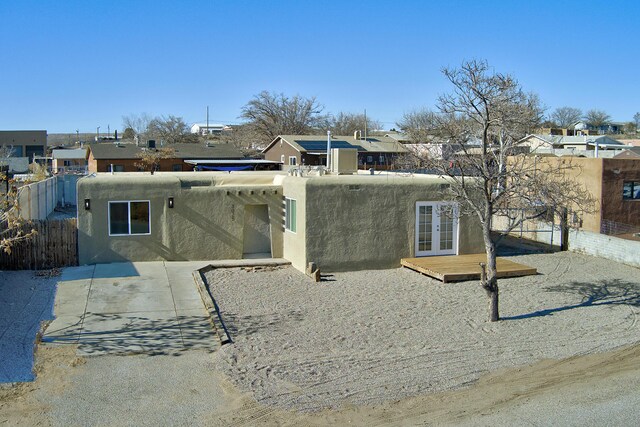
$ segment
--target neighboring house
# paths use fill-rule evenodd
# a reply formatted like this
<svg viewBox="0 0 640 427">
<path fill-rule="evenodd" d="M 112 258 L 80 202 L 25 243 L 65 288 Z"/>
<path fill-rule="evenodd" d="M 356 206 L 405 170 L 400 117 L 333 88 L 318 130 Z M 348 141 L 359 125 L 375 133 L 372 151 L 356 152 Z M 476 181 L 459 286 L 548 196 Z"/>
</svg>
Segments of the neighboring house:
<svg viewBox="0 0 640 427">
<path fill-rule="evenodd" d="M 566 150 L 556 154 L 571 154 L 593 157 L 603 151 L 611 151 L 610 156 L 616 155 L 616 151 L 628 148 L 629 147 L 619 141 L 607 136 L 589 136 L 585 135 L 579 136 L 569 136 L 532 134 L 528 135 L 520 140 L 518 144 L 524 147 L 529 147 L 531 152 L 542 153 L 554 153 L 558 150 Z"/>
<path fill-rule="evenodd" d="M 632 147 L 627 149 L 626 149 L 621 152 L 613 157 L 615 159 L 640 159 L 640 147 Z"/>
<path fill-rule="evenodd" d="M 52 149 L 52 172 L 55 174 L 64 174 L 68 173 L 77 174 L 83 174 L 87 172 L 87 150 L 84 148 L 80 148 L 76 149 Z"/>
<path fill-rule="evenodd" d="M 216 135 L 220 134 L 224 131 L 232 129 L 230 127 L 222 124 L 212 124 L 200 123 L 196 123 L 191 126 L 191 134 L 197 134 L 205 136 L 206 135 Z"/>
<path fill-rule="evenodd" d="M 174 157 L 160 160 L 160 171 L 193 171 L 197 161 L 214 160 L 240 160 L 244 158 L 240 150 L 229 144 L 186 144 L 171 144 L 164 147 L 174 149 Z M 155 148 L 140 147 L 134 144 L 121 144 L 100 143 L 90 145 L 87 152 L 88 172 L 128 172 L 141 171 L 137 165 L 143 150 L 155 150 Z M 232 162 L 231 166 L 238 162 Z"/>
<path fill-rule="evenodd" d="M 391 268 L 398 267 L 402 257 L 476 253 L 484 251 L 481 229 L 475 216 L 458 217 L 457 205 L 442 199 L 442 186 L 447 184 L 442 178 L 423 175 L 404 177 L 396 174 L 364 175 L 320 175 L 288 176 L 281 172 L 223 173 L 167 173 L 154 174 L 95 174 L 78 181 L 78 241 L 80 264 L 122 261 L 235 259 L 257 257 L 283 257 L 291 261 L 294 267 L 303 271 L 309 262 L 315 262 L 324 271 Z"/>
<path fill-rule="evenodd" d="M 32 162 L 35 156 L 45 156 L 47 148 L 47 134 L 46 130 L 10 130 L 8 131 L 0 131 L 0 146 L 8 146 L 12 147 L 11 158 L 8 160 L 10 172 L 21 173 L 27 172 L 28 164 Z"/>
<path fill-rule="evenodd" d="M 592 213 L 584 213 L 581 218 L 569 219 L 576 225 L 583 229 L 597 233 L 616 234 L 616 230 L 627 230 L 640 228 L 640 159 L 565 157 L 561 158 L 551 157 L 544 157 L 537 160 L 551 163 L 555 162 L 570 163 L 573 168 L 571 175 L 573 179 L 587 189 L 596 202 Z"/>
<path fill-rule="evenodd" d="M 326 165 L 327 153 L 327 137 L 320 135 L 279 135 L 262 152 L 267 160 L 281 162 L 285 168 L 289 166 L 304 165 L 314 166 L 321 165 Z M 395 158 L 400 154 L 407 154 L 407 150 L 403 145 L 393 138 L 382 136 L 369 137 L 365 139 L 358 139 L 351 136 L 331 136 L 331 148 L 348 149 L 356 149 L 358 153 L 358 164 L 361 169 L 371 168 L 384 170 L 393 168 Z"/>
</svg>

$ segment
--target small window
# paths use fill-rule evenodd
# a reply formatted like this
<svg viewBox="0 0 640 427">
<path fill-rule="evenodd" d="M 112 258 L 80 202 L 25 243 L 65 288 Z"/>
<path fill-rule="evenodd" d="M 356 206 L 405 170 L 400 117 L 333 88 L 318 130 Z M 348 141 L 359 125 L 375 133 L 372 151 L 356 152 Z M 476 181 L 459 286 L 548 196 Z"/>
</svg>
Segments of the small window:
<svg viewBox="0 0 640 427">
<path fill-rule="evenodd" d="M 289 156 L 289 164 L 292 165 L 296 165 L 297 161 L 297 158 L 294 156 Z"/>
<path fill-rule="evenodd" d="M 373 156 L 369 156 L 371 155 L 367 156 L 367 163 L 373 163 Z"/>
<path fill-rule="evenodd" d="M 113 236 L 124 235 L 146 235 L 150 234 L 150 201 L 120 201 L 118 202 L 109 202 L 109 235 Z"/>
<path fill-rule="evenodd" d="M 280 160 L 280 161 L 283 165 L 285 162 L 285 156 L 286 155 L 282 154 Z"/>
<path fill-rule="evenodd" d="M 113 172 L 124 172 L 124 165 L 121 165 L 115 164 L 111 166 Z"/>
<path fill-rule="evenodd" d="M 296 212 L 296 199 L 285 198 L 285 229 L 295 233 L 296 231 L 296 222 L 297 217 Z"/>
<path fill-rule="evenodd" d="M 623 199 L 640 199 L 640 181 L 628 181 L 623 183 Z"/>
<path fill-rule="evenodd" d="M 182 171 L 182 165 L 180 164 L 173 164 L 172 167 L 172 171 Z"/>
<path fill-rule="evenodd" d="M 385 156 L 384 155 L 380 155 L 379 158 L 379 162 L 380 164 L 384 164 L 385 160 Z"/>
</svg>

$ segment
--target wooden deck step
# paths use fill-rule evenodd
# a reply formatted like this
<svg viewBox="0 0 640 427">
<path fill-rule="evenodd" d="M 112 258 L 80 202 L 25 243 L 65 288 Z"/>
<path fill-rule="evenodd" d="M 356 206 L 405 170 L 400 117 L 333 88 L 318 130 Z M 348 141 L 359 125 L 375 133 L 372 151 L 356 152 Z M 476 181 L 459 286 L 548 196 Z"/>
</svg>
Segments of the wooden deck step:
<svg viewBox="0 0 640 427">
<path fill-rule="evenodd" d="M 486 263 L 486 254 L 470 254 L 472 255 L 440 256 L 413 258 L 405 258 L 401 259 L 401 265 L 408 268 L 445 282 L 479 279 L 481 270 L 479 264 L 482 262 Z M 537 274 L 537 269 L 501 258 L 497 258 L 497 264 L 498 278 L 513 277 L 531 275 Z"/>
</svg>

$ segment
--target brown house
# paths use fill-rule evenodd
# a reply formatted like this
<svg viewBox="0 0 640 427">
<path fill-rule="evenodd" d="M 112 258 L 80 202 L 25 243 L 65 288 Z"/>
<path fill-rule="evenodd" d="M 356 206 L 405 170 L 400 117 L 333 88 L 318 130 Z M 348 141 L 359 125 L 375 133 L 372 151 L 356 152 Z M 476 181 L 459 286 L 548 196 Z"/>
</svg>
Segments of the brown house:
<svg viewBox="0 0 640 427">
<path fill-rule="evenodd" d="M 159 171 L 193 171 L 200 161 L 228 160 L 232 163 L 242 163 L 244 158 L 240 150 L 229 144 L 188 144 L 172 144 L 167 146 L 174 150 L 174 157 L 160 160 Z M 156 148 L 139 147 L 135 144 L 119 143 L 97 143 L 89 146 L 87 151 L 88 169 L 89 173 L 98 172 L 133 172 L 142 170 L 137 165 L 143 150 L 152 150 Z"/>
<path fill-rule="evenodd" d="M 640 159 L 640 147 L 632 147 L 628 149 L 627 149 L 616 155 L 612 158 L 619 159 Z"/>
<path fill-rule="evenodd" d="M 284 168 L 297 165 L 326 165 L 327 151 L 327 137 L 320 135 L 280 135 L 273 140 L 262 152 L 267 160 L 281 163 Z M 341 148 L 356 149 L 358 153 L 358 164 L 360 169 L 392 169 L 395 159 L 398 155 L 408 153 L 407 149 L 395 139 L 384 136 L 377 136 L 364 139 L 357 139 L 352 136 L 331 136 L 331 148 Z"/>
<path fill-rule="evenodd" d="M 45 156 L 47 145 L 47 130 L 9 130 L 7 131 L 0 131 L 0 146 L 8 146 L 12 147 L 11 157 L 27 157 L 31 162 L 34 155 L 41 156 Z"/>
</svg>

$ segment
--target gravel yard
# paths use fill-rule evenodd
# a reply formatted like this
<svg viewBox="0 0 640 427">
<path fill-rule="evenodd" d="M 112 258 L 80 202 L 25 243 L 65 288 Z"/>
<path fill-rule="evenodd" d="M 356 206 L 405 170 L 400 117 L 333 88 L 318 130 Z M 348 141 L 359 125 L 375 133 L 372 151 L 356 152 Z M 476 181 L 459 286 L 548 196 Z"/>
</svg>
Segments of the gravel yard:
<svg viewBox="0 0 640 427">
<path fill-rule="evenodd" d="M 487 299 L 477 281 L 444 284 L 406 269 L 337 273 L 316 284 L 292 267 L 269 270 L 219 269 L 210 271 L 206 277 L 235 343 L 221 348 L 214 356 L 216 367 L 242 390 L 252 393 L 259 402 L 284 408 L 310 411 L 353 405 L 369 405 L 421 394 L 453 389 L 468 385 L 484 373 L 503 368 L 526 365 L 547 358 L 556 359 L 609 350 L 640 341 L 638 318 L 640 311 L 640 270 L 605 260 L 568 252 L 551 254 L 529 255 L 508 258 L 538 268 L 539 275 L 500 280 L 500 310 L 503 322 L 487 323 Z"/>
</svg>

